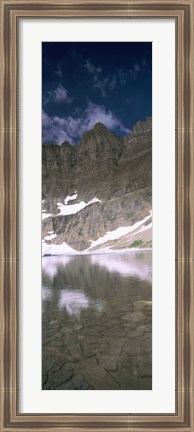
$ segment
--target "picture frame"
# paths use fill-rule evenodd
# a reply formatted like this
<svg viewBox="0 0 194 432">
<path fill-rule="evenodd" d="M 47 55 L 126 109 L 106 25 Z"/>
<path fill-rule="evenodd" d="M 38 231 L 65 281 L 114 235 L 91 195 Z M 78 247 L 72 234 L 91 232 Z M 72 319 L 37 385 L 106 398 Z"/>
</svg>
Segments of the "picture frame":
<svg viewBox="0 0 194 432">
<path fill-rule="evenodd" d="M 194 109 L 193 72 L 194 68 L 193 29 L 193 0 L 170 0 L 102 1 L 91 2 L 85 1 L 45 0 L 1 0 L 1 45 L 0 92 L 1 96 L 0 121 L 1 138 L 0 157 L 0 178 L 1 198 L 0 217 L 1 225 L 0 254 L 1 301 L 0 305 L 1 335 L 1 370 L 0 374 L 1 384 L 0 396 L 1 400 L 1 431 L 26 431 L 77 431 L 92 430 L 99 431 L 122 431 L 135 430 L 140 432 L 147 430 L 162 431 L 178 430 L 182 432 L 194 430 L 193 411 L 194 407 L 193 398 L 194 391 L 193 356 L 194 352 L 193 333 L 194 298 L 193 289 L 194 271 L 193 267 L 194 253 L 194 227 L 193 218 L 194 202 L 193 198 L 194 188 Z M 19 281 L 18 277 L 19 259 L 19 238 L 18 234 L 19 226 L 18 200 L 19 194 L 18 152 L 19 138 L 18 109 L 19 98 L 18 89 L 18 25 L 20 18 L 46 19 L 51 17 L 60 18 L 92 19 L 99 18 L 135 19 L 174 19 L 176 24 L 176 124 L 175 128 L 176 142 L 176 288 L 176 385 L 175 393 L 176 405 L 176 414 L 135 414 L 131 413 L 121 414 L 20 414 L 18 401 L 19 391 L 18 381 L 19 375 L 19 352 L 18 348 L 19 334 L 19 314 L 18 299 Z"/>
</svg>

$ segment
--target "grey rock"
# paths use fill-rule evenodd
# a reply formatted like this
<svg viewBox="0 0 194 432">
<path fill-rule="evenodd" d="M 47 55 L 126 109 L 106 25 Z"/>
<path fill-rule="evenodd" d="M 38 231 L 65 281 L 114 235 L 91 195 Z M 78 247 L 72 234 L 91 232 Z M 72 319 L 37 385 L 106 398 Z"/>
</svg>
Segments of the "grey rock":
<svg viewBox="0 0 194 432">
<path fill-rule="evenodd" d="M 83 355 L 82 354 L 81 348 L 79 344 L 68 345 L 68 350 L 70 354 L 69 358 L 72 362 L 76 361 L 81 360 Z"/>
<path fill-rule="evenodd" d="M 50 374 L 50 378 L 49 382 L 52 388 L 54 388 L 58 387 L 58 386 L 63 384 L 71 378 L 74 374 L 73 369 L 68 369 L 65 365 L 62 369 L 51 375 Z"/>
<path fill-rule="evenodd" d="M 138 322 L 141 321 L 145 319 L 145 315 L 141 312 L 137 311 L 138 312 L 134 312 L 126 315 L 121 318 L 124 320 L 130 321 L 134 322 Z"/>
<path fill-rule="evenodd" d="M 78 335 L 77 339 L 82 342 L 85 338 L 86 337 L 82 335 Z"/>
<path fill-rule="evenodd" d="M 120 388 L 119 384 L 107 373 L 103 367 L 97 365 L 97 366 L 88 369 L 85 375 L 88 383 L 95 389 L 98 390 L 116 390 Z"/>
<path fill-rule="evenodd" d="M 105 355 L 100 355 L 102 356 L 98 356 L 99 365 L 103 367 L 108 370 L 115 371 L 117 370 L 118 360 L 119 359 L 115 356 L 116 357 Z"/>
<path fill-rule="evenodd" d="M 128 342 L 127 338 L 125 337 L 124 337 L 120 339 L 115 337 L 111 337 L 108 341 L 108 342 L 113 348 L 114 350 L 114 347 L 121 347 L 126 343 Z"/>
<path fill-rule="evenodd" d="M 42 169 L 43 209 L 47 212 L 54 216 L 43 221 L 43 236 L 53 230 L 57 236 L 50 243 L 59 244 L 65 242 L 77 250 L 83 250 L 90 246 L 90 241 L 102 236 L 107 232 L 122 226 L 131 225 L 147 216 L 151 207 L 152 197 L 152 137 L 151 118 L 144 122 L 138 122 L 129 137 L 123 138 L 114 135 L 103 125 L 98 123 L 93 129 L 85 134 L 78 145 L 73 146 L 66 142 L 61 145 L 47 144 L 42 147 Z M 77 190 L 77 199 L 72 203 L 77 203 L 83 200 L 87 202 L 96 197 L 101 201 L 86 207 L 76 214 L 67 216 L 59 215 L 57 204 L 59 202 L 63 204 L 67 195 L 71 195 Z M 127 245 L 127 240 L 125 240 L 125 248 Z"/>
<path fill-rule="evenodd" d="M 113 327 L 109 329 L 103 331 L 103 334 L 109 336 L 110 338 L 113 337 L 121 338 L 125 336 L 126 335 L 126 331 L 124 327 Z"/>
<path fill-rule="evenodd" d="M 110 375 L 119 383 L 120 388 L 127 390 L 133 390 L 137 389 L 137 377 L 133 375 L 132 371 L 128 368 L 127 369 L 123 367 L 121 368 L 119 368 L 117 372 L 110 371 Z"/>
<path fill-rule="evenodd" d="M 151 310 L 152 306 L 152 302 L 150 301 L 140 300 L 142 301 L 138 301 L 134 302 L 134 310 L 136 311 L 140 310 L 140 311 L 145 308 L 149 310 Z"/>
<path fill-rule="evenodd" d="M 133 339 L 138 339 L 138 340 L 142 338 L 144 334 L 145 333 L 135 330 L 130 330 L 127 334 L 127 335 L 130 340 Z"/>
</svg>

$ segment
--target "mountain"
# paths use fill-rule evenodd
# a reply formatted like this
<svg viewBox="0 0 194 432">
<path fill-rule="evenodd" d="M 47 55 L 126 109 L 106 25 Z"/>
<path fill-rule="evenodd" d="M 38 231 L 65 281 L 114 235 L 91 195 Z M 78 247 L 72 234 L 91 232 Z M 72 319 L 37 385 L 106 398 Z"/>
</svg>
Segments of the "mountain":
<svg viewBox="0 0 194 432">
<path fill-rule="evenodd" d="M 150 230 L 151 216 L 149 212 L 152 206 L 152 121 L 150 117 L 144 122 L 138 122 L 134 127 L 131 133 L 125 138 L 114 135 L 101 123 L 97 123 L 92 130 L 84 134 L 79 144 L 74 146 L 65 141 L 62 145 L 44 144 L 42 148 L 42 207 L 43 213 L 42 232 L 45 246 L 51 244 L 60 245 L 64 243 L 78 251 L 83 251 L 93 245 L 93 249 L 98 249 L 100 244 L 110 244 L 110 238 L 105 238 L 106 233 L 115 231 L 119 228 L 129 228 L 127 232 L 121 230 L 120 245 L 118 239 L 118 231 L 113 236 L 111 247 L 126 247 L 136 241 L 142 241 L 141 245 L 150 244 L 151 232 L 146 238 L 144 230 Z M 137 230 L 136 223 L 142 232 L 142 238 L 137 238 Z M 104 237 L 103 241 L 98 239 Z"/>
</svg>

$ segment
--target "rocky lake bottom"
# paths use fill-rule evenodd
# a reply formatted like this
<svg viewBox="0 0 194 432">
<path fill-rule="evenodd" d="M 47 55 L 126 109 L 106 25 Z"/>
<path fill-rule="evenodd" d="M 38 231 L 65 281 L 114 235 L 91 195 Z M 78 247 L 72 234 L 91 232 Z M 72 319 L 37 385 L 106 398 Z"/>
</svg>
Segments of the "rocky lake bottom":
<svg viewBox="0 0 194 432">
<path fill-rule="evenodd" d="M 152 253 L 148 251 L 135 251 L 125 252 L 118 253 L 74 256 L 50 256 L 42 258 L 42 390 L 147 390 L 152 389 Z"/>
</svg>

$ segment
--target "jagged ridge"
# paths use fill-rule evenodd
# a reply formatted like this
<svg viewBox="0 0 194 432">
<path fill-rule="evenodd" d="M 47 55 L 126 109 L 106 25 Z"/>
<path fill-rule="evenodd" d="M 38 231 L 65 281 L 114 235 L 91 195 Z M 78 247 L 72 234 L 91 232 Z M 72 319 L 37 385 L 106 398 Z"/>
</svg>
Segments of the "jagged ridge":
<svg viewBox="0 0 194 432">
<path fill-rule="evenodd" d="M 111 231 L 121 226 L 131 225 L 137 221 L 142 219 L 148 214 L 151 207 L 152 195 L 151 181 L 152 177 L 152 135 L 151 118 L 144 122 L 138 122 L 127 138 L 122 138 L 112 134 L 102 123 L 97 123 L 91 131 L 85 133 L 79 145 L 73 146 L 66 142 L 61 145 L 43 145 L 42 156 L 42 175 L 44 210 L 54 216 L 43 221 L 43 237 L 49 230 L 53 230 L 58 236 L 51 241 L 55 243 L 64 242 L 78 250 L 83 250 L 90 246 L 90 240 L 94 240 L 105 234 L 107 230 Z M 71 195 L 77 190 L 77 199 L 73 203 L 83 201 L 87 202 L 96 197 L 102 202 L 90 205 L 74 215 L 64 216 L 57 215 L 58 211 L 57 203 L 63 203 L 67 195 Z"/>
</svg>

